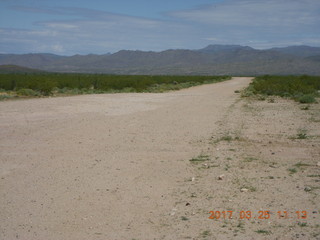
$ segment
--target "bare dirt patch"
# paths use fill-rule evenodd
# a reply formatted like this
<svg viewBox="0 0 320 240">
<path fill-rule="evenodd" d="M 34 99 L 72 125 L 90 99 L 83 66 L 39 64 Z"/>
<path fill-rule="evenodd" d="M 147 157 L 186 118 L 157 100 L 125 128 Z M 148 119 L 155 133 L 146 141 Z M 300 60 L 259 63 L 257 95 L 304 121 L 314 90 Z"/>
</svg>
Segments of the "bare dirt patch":
<svg viewBox="0 0 320 240">
<path fill-rule="evenodd" d="M 161 94 L 132 94 L 96 95 L 0 102 L 0 167 L 0 239 L 188 239 L 319 239 L 319 192 L 320 170 L 318 165 L 320 152 L 319 104 L 312 104 L 308 110 L 302 110 L 300 105 L 293 102 L 279 99 L 272 102 L 243 99 L 234 91 L 243 89 L 250 82 L 250 78 L 235 78 L 229 81 Z M 209 219 L 211 211 L 232 211 L 232 218 Z M 251 218 L 239 219 L 241 211 L 251 211 Z M 278 216 L 278 210 L 282 216 L 286 210 L 290 218 Z M 259 211 L 263 211 L 263 219 L 259 219 Z M 308 216 L 304 219 L 303 211 L 307 211 Z M 270 210 L 270 218 L 266 212 Z"/>
<path fill-rule="evenodd" d="M 269 98 L 264 101 L 256 100 L 252 99 L 240 99 L 230 106 L 221 120 L 216 123 L 219 127 L 212 137 L 205 142 L 208 150 L 204 150 L 200 153 L 208 157 L 206 161 L 192 162 L 193 168 L 193 179 L 187 179 L 177 190 L 177 209 L 182 208 L 181 214 L 176 218 L 177 222 L 181 215 L 190 218 L 188 227 L 180 220 L 180 239 L 186 238 L 203 239 L 320 239 L 320 217 L 319 213 L 320 175 L 319 161 L 320 157 L 320 130 L 318 120 L 320 111 L 319 104 L 312 104 L 307 107 L 289 100 L 277 98 Z M 204 216 L 213 218 L 210 223 L 204 219 Z M 184 207 L 184 198 L 191 205 Z M 197 230 L 198 236 L 193 235 Z M 213 212 L 208 214 L 207 209 Z"/>
</svg>

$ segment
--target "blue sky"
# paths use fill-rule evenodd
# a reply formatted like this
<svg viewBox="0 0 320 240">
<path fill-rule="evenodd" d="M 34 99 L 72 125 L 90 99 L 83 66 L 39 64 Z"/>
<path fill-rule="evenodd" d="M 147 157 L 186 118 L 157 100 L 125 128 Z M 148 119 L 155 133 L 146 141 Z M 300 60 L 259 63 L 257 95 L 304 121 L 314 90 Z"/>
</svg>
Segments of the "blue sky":
<svg viewBox="0 0 320 240">
<path fill-rule="evenodd" d="M 90 0 L 0 0 L 0 53 L 36 53 L 43 52 L 64 55 L 116 52 L 122 49 L 152 51 L 160 51 L 168 49 L 199 49 L 211 44 L 236 44 L 249 46 L 260 49 L 297 45 L 320 46 L 320 0 Z"/>
</svg>

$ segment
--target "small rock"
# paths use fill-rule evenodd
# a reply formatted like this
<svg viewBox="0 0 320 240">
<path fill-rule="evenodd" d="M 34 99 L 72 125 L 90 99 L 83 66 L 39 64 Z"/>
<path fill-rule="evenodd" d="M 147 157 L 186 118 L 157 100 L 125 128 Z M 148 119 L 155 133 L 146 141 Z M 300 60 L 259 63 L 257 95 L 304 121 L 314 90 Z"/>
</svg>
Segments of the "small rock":
<svg viewBox="0 0 320 240">
<path fill-rule="evenodd" d="M 208 164 L 203 164 L 204 169 L 205 168 L 209 168 Z"/>
<path fill-rule="evenodd" d="M 309 192 L 312 190 L 311 187 L 306 187 L 305 186 L 304 191 Z"/>
<path fill-rule="evenodd" d="M 320 167 L 320 162 L 319 163 L 318 161 L 317 166 Z"/>
<path fill-rule="evenodd" d="M 192 205 L 190 203 L 186 203 L 186 206 Z"/>
<path fill-rule="evenodd" d="M 222 179 L 226 176 L 223 174 L 219 176 L 218 179 L 219 180 L 224 180 Z"/>
<path fill-rule="evenodd" d="M 191 180 L 192 182 L 195 181 L 195 177 L 192 177 Z"/>
<path fill-rule="evenodd" d="M 250 189 L 243 188 L 239 191 L 244 192 L 248 192 L 249 190 Z"/>
<path fill-rule="evenodd" d="M 174 216 L 177 210 L 176 208 L 173 208 L 170 214 L 172 216 Z"/>
</svg>

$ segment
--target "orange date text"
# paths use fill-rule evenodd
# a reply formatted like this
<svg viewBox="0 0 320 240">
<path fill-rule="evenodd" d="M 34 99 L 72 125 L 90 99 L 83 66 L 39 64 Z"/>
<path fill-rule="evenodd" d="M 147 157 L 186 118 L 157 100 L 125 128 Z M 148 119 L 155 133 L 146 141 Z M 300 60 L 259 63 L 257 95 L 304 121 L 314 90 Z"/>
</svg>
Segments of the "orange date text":
<svg viewBox="0 0 320 240">
<path fill-rule="evenodd" d="M 250 220 L 251 219 L 266 220 L 271 218 L 286 219 L 307 219 L 308 215 L 307 211 L 296 211 L 292 212 L 286 211 L 279 211 L 271 213 L 272 212 L 267 210 L 253 211 L 245 211 L 243 210 L 238 212 L 229 210 L 230 211 L 209 211 L 209 219 L 217 219 L 215 220 L 222 219 L 246 219 Z"/>
</svg>

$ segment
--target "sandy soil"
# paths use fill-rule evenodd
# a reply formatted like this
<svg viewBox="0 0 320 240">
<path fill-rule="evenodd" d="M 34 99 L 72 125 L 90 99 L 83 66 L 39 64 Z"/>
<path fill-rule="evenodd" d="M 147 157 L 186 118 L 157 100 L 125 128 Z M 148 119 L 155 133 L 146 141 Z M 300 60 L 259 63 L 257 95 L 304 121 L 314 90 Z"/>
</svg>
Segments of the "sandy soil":
<svg viewBox="0 0 320 240">
<path fill-rule="evenodd" d="M 229 81 L 161 94 L 125 94 L 93 95 L 0 102 L 0 239 L 6 240 L 19 239 L 119 240 L 180 239 L 320 239 L 319 193 L 320 168 L 317 164 L 320 160 L 320 104 L 311 104 L 308 110 L 302 110 L 302 105 L 286 100 L 275 98 L 265 100 L 243 99 L 233 91 L 242 89 L 250 83 L 251 78 L 234 78 Z M 222 216 L 218 219 L 210 219 L 211 211 L 232 211 L 232 218 Z M 307 210 L 307 218 L 302 218 L 305 214 Z"/>
</svg>

